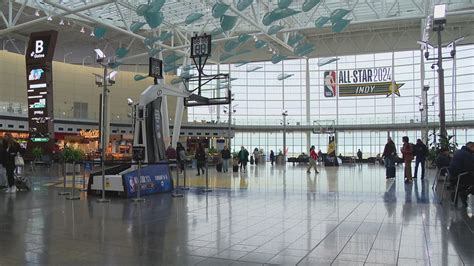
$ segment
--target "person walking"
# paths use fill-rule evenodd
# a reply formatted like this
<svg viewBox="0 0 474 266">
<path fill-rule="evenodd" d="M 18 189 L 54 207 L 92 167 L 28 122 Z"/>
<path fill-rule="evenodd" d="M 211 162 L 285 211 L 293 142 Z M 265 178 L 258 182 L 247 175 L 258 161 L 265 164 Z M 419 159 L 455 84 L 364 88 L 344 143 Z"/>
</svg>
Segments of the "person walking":
<svg viewBox="0 0 474 266">
<path fill-rule="evenodd" d="M 307 170 L 308 175 L 310 172 L 311 174 L 311 168 L 313 168 L 314 166 L 315 172 L 317 175 L 319 172 L 317 168 L 316 163 L 318 159 L 317 153 L 315 151 L 315 145 L 311 146 L 310 151 L 309 164 Z"/>
<path fill-rule="evenodd" d="M 226 173 L 228 172 L 229 163 L 230 157 L 231 159 L 231 154 L 229 148 L 226 146 L 224 146 L 224 148 L 221 152 L 222 157 L 223 161 L 223 172 Z"/>
<path fill-rule="evenodd" d="M 186 157 L 185 150 L 181 142 L 178 142 L 177 145 L 176 149 L 177 157 L 177 161 L 180 167 L 180 172 L 182 173 L 184 170 Z"/>
<path fill-rule="evenodd" d="M 244 174 L 246 171 L 246 167 L 249 160 L 248 158 L 249 154 L 249 153 L 245 148 L 244 146 L 241 146 L 241 150 L 240 150 L 238 155 L 241 166 L 240 164 L 241 171 L 243 169 Z"/>
<path fill-rule="evenodd" d="M 204 175 L 205 172 L 205 170 L 206 154 L 204 148 L 202 144 L 203 143 L 199 143 L 198 147 L 196 151 L 195 158 L 197 161 L 197 169 L 198 171 L 197 176 L 200 176 L 200 169 Z"/>
<path fill-rule="evenodd" d="M 362 161 L 362 155 L 363 155 L 361 150 L 359 148 L 357 154 L 358 159 L 358 163 L 361 163 Z"/>
<path fill-rule="evenodd" d="M 15 185 L 15 181 L 14 174 L 16 166 L 15 165 L 15 158 L 20 151 L 20 147 L 18 143 L 14 139 L 10 133 L 6 133 L 2 141 L 2 146 L 1 151 L 3 159 L 3 165 L 6 171 L 7 178 L 8 182 L 8 187 L 6 191 L 8 193 L 16 193 L 17 189 Z"/>
<path fill-rule="evenodd" d="M 405 183 L 412 183 L 412 173 L 411 164 L 414 158 L 413 153 L 413 148 L 411 143 L 409 143 L 409 138 L 406 136 L 402 137 L 403 145 L 401 148 L 401 152 L 403 156 L 403 160 L 405 164 L 404 175 L 405 179 Z"/>
<path fill-rule="evenodd" d="M 259 151 L 257 147 L 256 147 L 253 152 L 253 154 L 255 165 L 257 165 L 259 161 L 258 159 L 259 153 Z"/>
<path fill-rule="evenodd" d="M 386 179 L 395 178 L 395 165 L 396 151 L 396 147 L 393 141 L 389 136 L 383 152 L 382 157 L 384 161 L 384 165 L 386 169 Z"/>
<path fill-rule="evenodd" d="M 270 153 L 270 157 L 271 165 L 273 166 L 275 159 L 275 155 L 273 150 L 271 150 Z"/>
<path fill-rule="evenodd" d="M 416 157 L 415 164 L 414 177 L 416 180 L 419 165 L 421 164 L 421 180 L 424 180 L 425 174 L 425 165 L 426 157 L 428 153 L 428 149 L 426 145 L 423 143 L 421 139 L 417 139 L 417 142 L 415 146 L 414 154 Z"/>
</svg>

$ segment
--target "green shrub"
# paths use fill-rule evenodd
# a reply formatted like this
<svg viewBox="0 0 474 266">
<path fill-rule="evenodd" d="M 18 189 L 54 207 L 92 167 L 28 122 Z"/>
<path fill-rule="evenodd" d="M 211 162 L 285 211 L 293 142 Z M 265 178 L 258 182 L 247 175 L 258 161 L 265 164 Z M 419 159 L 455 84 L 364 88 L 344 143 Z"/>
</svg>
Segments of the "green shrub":
<svg viewBox="0 0 474 266">
<path fill-rule="evenodd" d="M 33 157 L 34 155 L 35 160 L 41 159 L 42 155 L 43 157 L 44 152 L 42 148 L 40 147 L 35 147 L 32 151 Z"/>
<path fill-rule="evenodd" d="M 82 150 L 69 147 L 66 147 L 62 152 L 61 157 L 64 162 L 70 163 L 75 162 L 79 162 L 83 160 L 85 156 Z"/>
</svg>

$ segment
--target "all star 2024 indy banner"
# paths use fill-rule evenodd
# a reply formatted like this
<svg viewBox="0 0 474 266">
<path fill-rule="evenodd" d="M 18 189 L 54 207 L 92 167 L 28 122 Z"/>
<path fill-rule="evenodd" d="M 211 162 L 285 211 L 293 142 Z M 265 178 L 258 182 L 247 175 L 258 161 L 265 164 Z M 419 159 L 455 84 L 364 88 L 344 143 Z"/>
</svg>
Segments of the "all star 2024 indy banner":
<svg viewBox="0 0 474 266">
<path fill-rule="evenodd" d="M 338 92 L 340 97 L 361 96 L 365 96 L 384 95 L 388 97 L 393 94 L 400 96 L 399 89 L 405 83 L 400 83 L 398 84 L 392 80 L 392 67 L 378 67 L 374 68 L 366 68 L 350 70 L 330 71 L 324 71 L 324 93 L 325 97 L 335 97 Z"/>
</svg>

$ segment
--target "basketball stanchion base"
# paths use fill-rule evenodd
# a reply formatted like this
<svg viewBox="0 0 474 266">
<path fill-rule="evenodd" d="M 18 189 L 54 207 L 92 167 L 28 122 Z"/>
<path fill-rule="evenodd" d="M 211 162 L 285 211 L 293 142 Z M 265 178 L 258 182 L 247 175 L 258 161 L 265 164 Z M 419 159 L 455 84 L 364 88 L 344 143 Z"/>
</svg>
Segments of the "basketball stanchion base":
<svg viewBox="0 0 474 266">
<path fill-rule="evenodd" d="M 202 192 L 212 192 L 212 189 L 203 189 Z"/>
<path fill-rule="evenodd" d="M 180 198 L 185 196 L 182 194 L 177 193 L 173 193 L 172 196 L 173 197 L 177 197 Z"/>
<path fill-rule="evenodd" d="M 59 194 L 57 195 L 65 196 L 66 195 L 70 195 L 70 192 L 61 191 L 57 193 Z"/>
</svg>

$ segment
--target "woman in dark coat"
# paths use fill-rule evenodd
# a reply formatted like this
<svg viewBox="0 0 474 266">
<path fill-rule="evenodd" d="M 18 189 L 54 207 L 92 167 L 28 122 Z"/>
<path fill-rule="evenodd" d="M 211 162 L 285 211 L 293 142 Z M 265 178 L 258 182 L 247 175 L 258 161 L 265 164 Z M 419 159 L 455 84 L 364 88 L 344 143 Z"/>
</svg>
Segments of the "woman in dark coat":
<svg viewBox="0 0 474 266">
<path fill-rule="evenodd" d="M 3 165 L 5 168 L 8 182 L 8 186 L 7 193 L 16 193 L 17 189 L 15 185 L 14 172 L 16 167 L 15 164 L 15 157 L 20 151 L 20 147 L 18 143 L 14 140 L 11 134 L 7 133 L 4 137 L 2 141 L 2 147 L 1 151 L 3 160 Z"/>
<path fill-rule="evenodd" d="M 206 154 L 203 145 L 200 143 L 196 151 L 195 158 L 197 161 L 197 168 L 198 172 L 197 176 L 200 176 L 200 169 L 204 175 L 205 171 L 204 168 L 206 160 Z"/>
<path fill-rule="evenodd" d="M 384 149 L 383 156 L 384 162 L 386 169 L 386 179 L 393 178 L 395 178 L 395 165 L 396 151 L 396 147 L 394 143 L 390 137 L 389 137 Z"/>
</svg>

